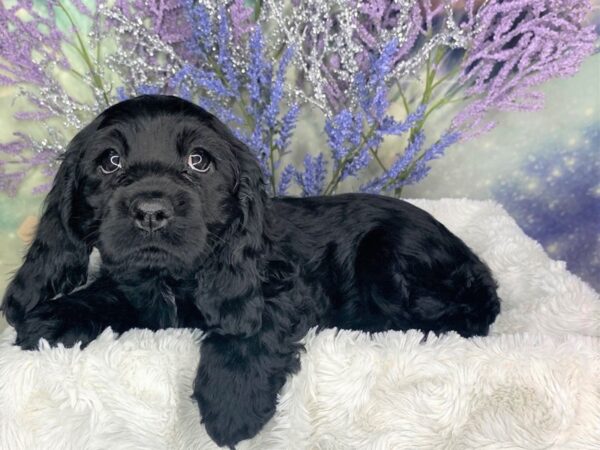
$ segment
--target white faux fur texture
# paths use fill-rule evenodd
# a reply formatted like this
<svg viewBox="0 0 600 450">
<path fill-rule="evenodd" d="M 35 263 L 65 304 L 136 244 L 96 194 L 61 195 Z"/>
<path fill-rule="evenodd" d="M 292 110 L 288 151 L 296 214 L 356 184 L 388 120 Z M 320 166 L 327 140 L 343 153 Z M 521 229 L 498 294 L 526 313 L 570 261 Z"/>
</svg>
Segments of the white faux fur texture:
<svg viewBox="0 0 600 450">
<path fill-rule="evenodd" d="M 422 341 L 423 335 L 415 331 L 406 333 L 392 332 L 370 335 L 355 332 L 330 330 L 306 337 L 307 351 L 302 360 L 303 370 L 286 383 L 276 416 L 257 437 L 238 446 L 244 449 L 600 449 L 600 298 L 589 286 L 567 271 L 564 263 L 550 260 L 539 244 L 527 237 L 501 207 L 491 202 L 442 200 L 413 202 L 441 220 L 488 263 L 499 283 L 504 308 L 489 337 L 466 340 L 454 334 Z M 201 426 L 197 409 L 189 394 L 199 358 L 198 343 L 202 335 L 188 330 L 132 331 L 118 338 L 108 329 L 85 350 L 42 347 L 40 352 L 24 352 L 11 345 L 16 335 L 11 328 L 0 335 L 0 448 L 9 450 L 96 449 L 215 449 Z"/>
</svg>

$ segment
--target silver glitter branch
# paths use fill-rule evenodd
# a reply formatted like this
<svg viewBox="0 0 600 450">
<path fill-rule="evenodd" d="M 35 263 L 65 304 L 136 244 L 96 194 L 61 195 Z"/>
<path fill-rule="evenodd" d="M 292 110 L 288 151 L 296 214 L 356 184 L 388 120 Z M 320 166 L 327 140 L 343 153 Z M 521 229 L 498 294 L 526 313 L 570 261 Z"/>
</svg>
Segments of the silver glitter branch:
<svg viewBox="0 0 600 450">
<path fill-rule="evenodd" d="M 341 92 L 351 86 L 358 73 L 365 70 L 365 46 L 360 42 L 365 19 L 364 6 L 371 2 L 356 0 L 309 0 L 288 2 L 273 0 L 263 0 L 260 19 L 263 29 L 269 30 L 269 40 L 273 54 L 283 45 L 302 50 L 295 53 L 293 61 L 304 82 L 299 90 L 289 86 L 303 100 L 317 106 L 328 116 L 334 113 L 331 102 L 327 101 L 327 91 L 333 88 Z M 456 17 L 452 7 L 460 0 L 446 0 L 436 9 L 431 4 L 431 0 L 402 0 L 389 2 L 388 8 L 394 7 L 394 25 L 378 29 L 375 53 L 380 52 L 387 43 L 394 39 L 398 42 L 400 53 L 392 71 L 387 76 L 387 81 L 416 79 L 436 49 L 443 47 L 450 49 L 466 49 L 472 39 L 472 34 L 467 33 L 460 23 L 464 18 Z M 444 26 L 433 29 L 432 17 L 446 15 Z M 344 106 L 353 105 L 356 95 L 345 98 Z M 415 28 L 416 23 L 423 24 Z M 417 45 L 417 37 L 421 38 Z"/>
</svg>

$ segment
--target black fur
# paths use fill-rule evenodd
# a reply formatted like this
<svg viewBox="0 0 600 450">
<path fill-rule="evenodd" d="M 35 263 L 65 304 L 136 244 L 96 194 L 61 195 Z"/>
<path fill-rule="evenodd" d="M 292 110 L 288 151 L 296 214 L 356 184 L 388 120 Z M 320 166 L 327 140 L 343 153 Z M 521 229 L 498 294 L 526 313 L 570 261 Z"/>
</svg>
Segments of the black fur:
<svg viewBox="0 0 600 450">
<path fill-rule="evenodd" d="M 80 340 L 84 346 L 108 326 L 120 333 L 132 328 L 196 327 L 206 331 L 194 392 L 207 431 L 217 444 L 231 446 L 258 433 L 275 411 L 277 396 L 287 377 L 299 369 L 300 340 L 312 326 L 378 331 L 417 329 L 439 333 L 455 330 L 463 336 L 485 335 L 500 310 L 496 287 L 488 269 L 467 246 L 427 213 L 403 201 L 385 197 L 355 194 L 309 198 L 267 198 L 259 165 L 249 150 L 216 118 L 195 105 L 171 96 L 143 96 L 110 107 L 74 138 L 67 151 L 52 188 L 36 236 L 21 267 L 6 292 L 2 308 L 18 334 L 17 344 L 26 349 L 36 349 L 40 337 L 70 346 Z M 165 227 L 151 231 L 136 226 L 135 204 L 158 200 L 169 207 Z M 205 173 L 194 172 L 186 163 L 188 154 L 200 146 L 210 154 L 213 166 Z M 97 246 L 104 262 L 99 278 L 75 292 L 85 280 L 89 254 Z M 122 169 L 106 175 L 98 168 L 109 147 L 121 153 Z"/>
</svg>

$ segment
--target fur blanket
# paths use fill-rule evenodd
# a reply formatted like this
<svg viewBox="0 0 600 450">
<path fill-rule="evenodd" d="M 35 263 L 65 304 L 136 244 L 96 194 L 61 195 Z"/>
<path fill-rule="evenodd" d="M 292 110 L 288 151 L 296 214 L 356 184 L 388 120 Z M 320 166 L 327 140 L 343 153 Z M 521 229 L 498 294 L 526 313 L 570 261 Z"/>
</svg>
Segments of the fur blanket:
<svg viewBox="0 0 600 450">
<path fill-rule="evenodd" d="M 420 332 L 391 332 L 369 335 L 357 332 L 329 330 L 307 336 L 301 372 L 289 380 L 281 394 L 277 415 L 255 439 L 241 443 L 239 449 L 480 449 L 521 448 L 600 449 L 600 300 L 598 294 L 567 270 L 564 263 L 551 260 L 537 243 L 527 237 L 501 207 L 491 202 L 442 200 L 413 202 L 434 214 L 487 262 L 499 283 L 503 309 L 489 337 L 466 340 L 454 334 L 424 339 Z M 155 333 L 137 329 L 117 338 L 109 329 L 84 350 L 42 347 L 40 352 L 25 352 L 13 346 L 15 331 L 9 328 L 0 337 L 0 449 L 202 449 L 215 447 L 202 428 L 197 408 L 189 395 L 200 355 L 197 348 L 201 333 L 173 328 Z"/>
</svg>

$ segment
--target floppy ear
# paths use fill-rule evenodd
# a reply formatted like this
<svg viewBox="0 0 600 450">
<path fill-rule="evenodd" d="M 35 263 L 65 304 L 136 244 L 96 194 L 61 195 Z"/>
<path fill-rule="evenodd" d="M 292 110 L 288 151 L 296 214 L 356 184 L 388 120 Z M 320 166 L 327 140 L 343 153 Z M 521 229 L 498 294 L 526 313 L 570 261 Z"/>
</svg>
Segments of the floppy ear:
<svg viewBox="0 0 600 450">
<path fill-rule="evenodd" d="M 74 195 L 77 188 L 77 167 L 84 138 L 90 127 L 78 134 L 69 145 L 44 205 L 43 213 L 33 241 L 29 248 L 22 265 L 7 288 L 1 307 L 9 323 L 13 325 L 19 325 L 39 302 L 52 298 L 60 293 L 66 293 L 86 281 L 88 258 L 90 250 L 77 235 L 70 222 Z"/>
<path fill-rule="evenodd" d="M 196 305 L 203 315 L 208 326 L 215 332 L 223 334 L 250 336 L 256 333 L 262 326 L 262 314 L 264 307 L 262 288 L 264 269 L 264 255 L 268 241 L 265 224 L 268 199 L 261 169 L 255 157 L 245 145 L 231 134 L 223 124 L 215 119 L 213 128 L 228 140 L 238 162 L 239 172 L 235 192 L 239 209 L 239 216 L 233 223 L 224 239 L 225 244 L 219 247 L 198 274 L 198 293 L 196 297 Z"/>
</svg>

